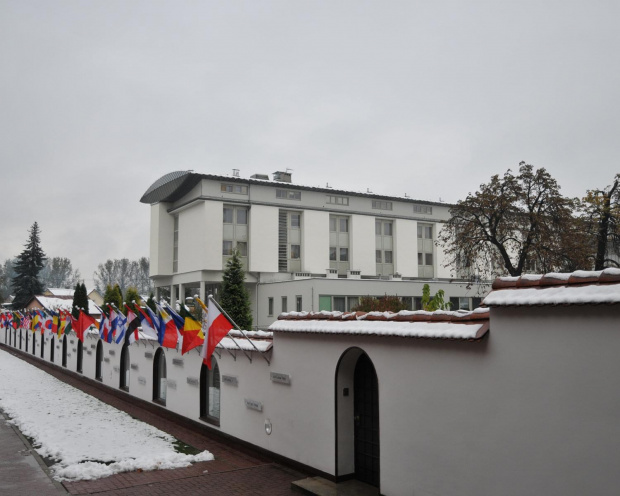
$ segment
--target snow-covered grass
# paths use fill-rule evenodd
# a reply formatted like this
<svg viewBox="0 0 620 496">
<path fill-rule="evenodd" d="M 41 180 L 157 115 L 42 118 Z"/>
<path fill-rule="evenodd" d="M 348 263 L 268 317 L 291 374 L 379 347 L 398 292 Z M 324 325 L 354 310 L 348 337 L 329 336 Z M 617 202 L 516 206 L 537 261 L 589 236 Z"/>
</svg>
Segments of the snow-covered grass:
<svg viewBox="0 0 620 496">
<path fill-rule="evenodd" d="M 81 391 L 58 380 L 37 368 L 0 349 L 0 406 L 24 435 L 34 440 L 33 444 L 41 456 L 55 460 L 55 464 L 51 468 L 57 480 L 77 480 L 96 479 L 117 473 L 141 469 L 145 471 L 189 466 L 193 462 L 213 460 L 213 455 L 207 451 L 192 456 L 177 452 L 174 447 L 176 438 L 150 425 L 132 418 L 127 414 L 112 407 Z"/>
</svg>

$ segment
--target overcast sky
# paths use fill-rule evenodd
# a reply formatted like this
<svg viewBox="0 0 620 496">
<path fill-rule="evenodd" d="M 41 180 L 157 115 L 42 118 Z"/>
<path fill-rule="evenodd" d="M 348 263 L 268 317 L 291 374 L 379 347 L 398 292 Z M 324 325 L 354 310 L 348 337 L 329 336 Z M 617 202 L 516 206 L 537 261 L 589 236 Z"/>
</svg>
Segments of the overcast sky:
<svg viewBox="0 0 620 496">
<path fill-rule="evenodd" d="M 31 224 L 38 221 L 46 255 L 69 257 L 91 286 L 93 270 L 108 258 L 149 256 L 149 207 L 138 202 L 145 190 L 162 175 L 177 170 L 228 175 L 237 167 L 242 177 L 292 168 L 293 183 L 391 195 L 456 202 L 498 173 L 517 168 L 521 160 L 546 169 L 558 180 L 565 196 L 582 196 L 586 189 L 608 186 L 620 168 L 620 3 L 616 1 L 388 1 L 116 1 L 0 0 L 0 134 L 1 200 L 0 262 L 21 253 Z"/>
</svg>

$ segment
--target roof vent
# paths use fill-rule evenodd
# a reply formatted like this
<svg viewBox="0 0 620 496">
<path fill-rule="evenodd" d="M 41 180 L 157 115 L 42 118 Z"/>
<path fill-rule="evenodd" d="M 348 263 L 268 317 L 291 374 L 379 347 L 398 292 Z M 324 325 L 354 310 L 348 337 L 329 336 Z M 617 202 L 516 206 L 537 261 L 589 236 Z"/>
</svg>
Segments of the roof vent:
<svg viewBox="0 0 620 496">
<path fill-rule="evenodd" d="M 269 180 L 269 176 L 266 174 L 253 174 L 251 177 L 251 179 L 265 180 L 267 181 Z"/>
<path fill-rule="evenodd" d="M 275 181 L 290 183 L 292 182 L 291 177 L 292 177 L 291 173 L 287 170 L 286 172 L 278 171 L 273 173 L 274 178 L 274 182 Z"/>
<path fill-rule="evenodd" d="M 232 169 L 233 173 L 233 177 L 240 177 L 239 174 L 240 170 L 238 169 Z"/>
</svg>

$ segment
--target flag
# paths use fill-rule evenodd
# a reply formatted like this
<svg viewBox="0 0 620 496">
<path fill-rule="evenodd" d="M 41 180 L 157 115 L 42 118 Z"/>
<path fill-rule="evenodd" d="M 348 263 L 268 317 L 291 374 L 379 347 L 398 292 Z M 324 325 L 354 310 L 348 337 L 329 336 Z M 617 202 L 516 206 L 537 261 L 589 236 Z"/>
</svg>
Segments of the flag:
<svg viewBox="0 0 620 496">
<path fill-rule="evenodd" d="M 140 325 L 140 320 L 134 311 L 130 307 L 125 304 L 127 311 L 127 336 L 126 341 L 128 344 L 132 344 L 139 339 L 138 329 Z"/>
<path fill-rule="evenodd" d="M 61 311 L 60 318 L 60 324 L 58 330 L 58 339 L 59 339 L 68 331 L 67 327 L 69 322 L 69 312 L 65 311 Z"/>
<path fill-rule="evenodd" d="M 184 321 L 183 322 L 183 331 L 182 354 L 184 354 L 204 343 L 204 334 L 202 330 L 202 325 L 192 316 L 187 308 L 183 305 L 181 309 Z"/>
<path fill-rule="evenodd" d="M 52 313 L 52 326 L 51 330 L 52 334 L 56 334 L 58 333 L 59 321 L 59 313 L 53 312 Z"/>
<path fill-rule="evenodd" d="M 177 328 L 169 313 L 165 311 L 162 307 L 156 304 L 159 313 L 161 317 L 160 320 L 160 325 L 158 329 L 159 333 L 159 342 L 161 346 L 169 348 L 176 348 L 178 340 L 178 335 Z"/>
<path fill-rule="evenodd" d="M 209 299 L 207 313 L 207 332 L 202 352 L 203 361 L 210 370 L 211 368 L 211 357 L 217 345 L 228 333 L 233 327 L 234 327 L 225 315 L 221 313 L 212 299 Z"/>
<path fill-rule="evenodd" d="M 127 318 L 120 310 L 117 314 L 117 331 L 115 336 L 115 340 L 116 344 L 120 343 L 124 340 L 127 326 Z"/>
<path fill-rule="evenodd" d="M 152 318 L 150 315 L 152 312 L 150 308 L 146 306 L 146 312 L 141 307 L 137 306 L 137 308 L 140 312 L 139 316 L 143 333 L 148 336 L 154 339 L 158 339 L 158 333 Z"/>
<path fill-rule="evenodd" d="M 106 342 L 108 338 L 108 334 L 110 330 L 110 321 L 108 317 L 102 309 L 101 312 L 101 318 L 99 328 L 100 339 Z"/>
<path fill-rule="evenodd" d="M 75 326 L 74 330 L 77 336 L 80 341 L 84 342 L 84 335 L 86 330 L 91 326 L 98 327 L 98 322 L 91 316 L 85 313 L 80 308 L 80 313 L 78 319 L 73 319 Z"/>
<path fill-rule="evenodd" d="M 108 307 L 110 312 L 109 317 L 110 327 L 107 336 L 106 342 L 111 343 L 113 340 L 114 335 L 117 329 L 118 320 L 118 316 L 115 310 L 109 304 Z"/>
</svg>

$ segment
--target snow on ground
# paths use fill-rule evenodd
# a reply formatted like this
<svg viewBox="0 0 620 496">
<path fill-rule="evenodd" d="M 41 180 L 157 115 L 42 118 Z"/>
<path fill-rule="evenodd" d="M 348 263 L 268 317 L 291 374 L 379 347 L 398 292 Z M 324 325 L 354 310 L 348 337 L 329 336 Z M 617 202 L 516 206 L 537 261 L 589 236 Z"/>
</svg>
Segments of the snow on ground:
<svg viewBox="0 0 620 496">
<path fill-rule="evenodd" d="M 57 480 L 76 480 L 95 479 L 126 471 L 166 469 L 189 466 L 193 462 L 213 460 L 213 455 L 207 451 L 194 455 L 176 453 L 173 445 L 174 437 L 150 425 L 132 418 L 127 414 L 100 401 L 0 349 L 0 407 L 12 418 L 12 422 L 27 436 L 34 439 L 33 444 L 41 456 L 53 458 L 56 462 L 51 468 Z"/>
</svg>

